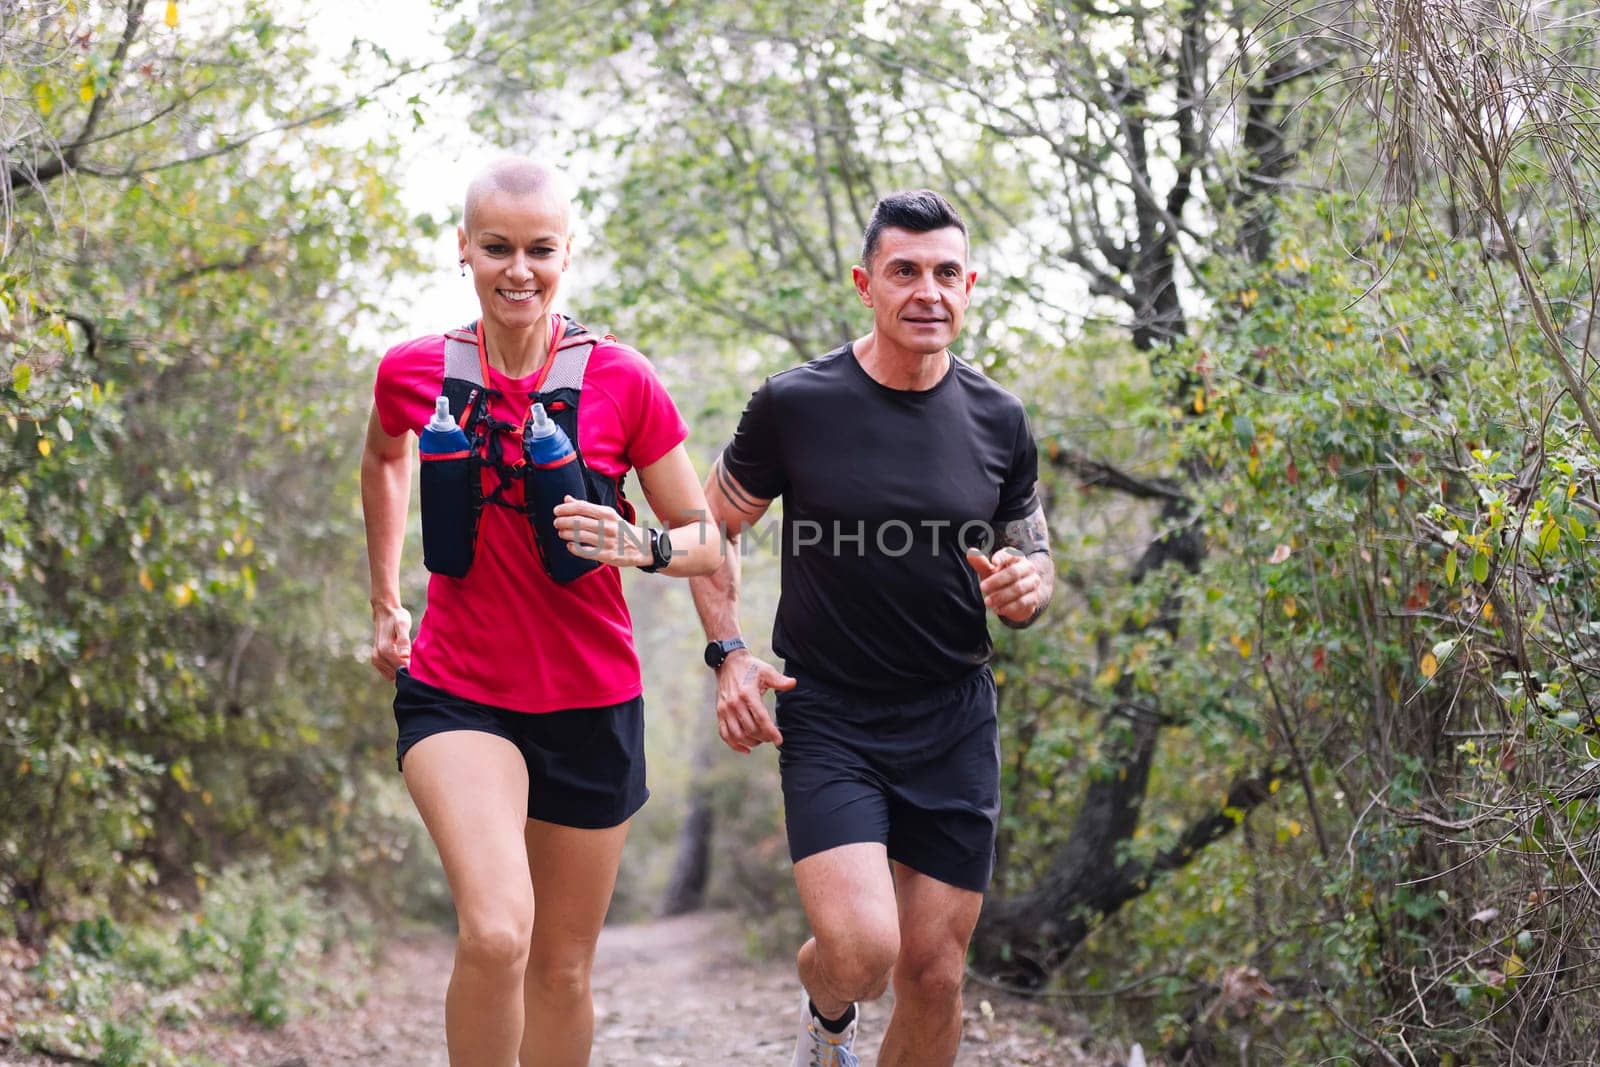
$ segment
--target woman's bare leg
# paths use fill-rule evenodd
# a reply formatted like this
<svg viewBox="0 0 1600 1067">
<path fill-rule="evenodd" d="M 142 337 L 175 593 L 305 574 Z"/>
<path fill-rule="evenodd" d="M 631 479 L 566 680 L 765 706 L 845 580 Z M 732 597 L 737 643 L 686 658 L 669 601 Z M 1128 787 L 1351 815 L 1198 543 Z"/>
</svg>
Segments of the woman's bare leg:
<svg viewBox="0 0 1600 1067">
<path fill-rule="evenodd" d="M 526 854 L 537 904 L 524 985 L 526 1015 L 520 1053 L 521 1067 L 583 1067 L 589 1063 L 594 1026 L 590 978 L 596 943 L 613 891 L 628 824 L 601 830 L 577 829 L 529 819 L 525 828 Z"/>
<path fill-rule="evenodd" d="M 524 839 L 528 798 L 528 776 L 523 756 L 509 740 L 481 731 L 461 730 L 430 735 L 409 748 L 403 762 L 405 782 L 438 849 L 456 908 L 459 930 L 455 962 L 446 998 L 446 1031 L 452 1067 L 510 1067 L 515 1061 L 523 1026 L 522 982 L 534 920 L 534 896 Z"/>
</svg>

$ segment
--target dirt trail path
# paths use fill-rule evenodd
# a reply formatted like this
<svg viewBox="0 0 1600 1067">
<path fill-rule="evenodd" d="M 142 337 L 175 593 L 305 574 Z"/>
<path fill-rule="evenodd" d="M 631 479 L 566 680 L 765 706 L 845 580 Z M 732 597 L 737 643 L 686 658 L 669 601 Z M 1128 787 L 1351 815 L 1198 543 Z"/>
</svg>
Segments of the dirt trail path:
<svg viewBox="0 0 1600 1067">
<path fill-rule="evenodd" d="M 786 1067 L 797 1023 L 798 989 L 791 967 L 784 961 L 752 962 L 741 949 L 737 917 L 712 913 L 606 929 L 602 935 L 595 973 L 596 1036 L 593 1067 Z M 356 1064 L 389 1067 L 449 1067 L 443 1048 L 443 996 L 451 965 L 452 941 L 443 936 L 401 941 L 369 977 L 370 993 L 359 1008 L 295 1020 L 278 1032 L 210 1025 L 164 1036 L 185 1061 L 200 1060 L 257 1067 L 315 1067 Z M 968 990 L 966 1036 L 957 1067 L 1107 1067 L 1113 1060 L 1084 1053 L 1082 1035 L 1054 1033 L 1033 1019 L 1024 1003 L 974 987 Z M 876 1067 L 876 1046 L 888 1017 L 888 1000 L 866 1007 L 860 1053 L 863 1067 Z M 8 1059 L 0 1050 L 0 1064 L 37 1065 L 53 1062 L 33 1057 Z"/>
</svg>

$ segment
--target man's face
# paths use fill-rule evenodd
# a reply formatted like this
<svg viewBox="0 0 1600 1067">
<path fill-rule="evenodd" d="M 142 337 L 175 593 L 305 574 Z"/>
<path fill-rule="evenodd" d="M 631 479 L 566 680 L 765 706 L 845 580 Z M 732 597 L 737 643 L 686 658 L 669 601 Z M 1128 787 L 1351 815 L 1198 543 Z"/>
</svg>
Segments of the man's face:
<svg viewBox="0 0 1600 1067">
<path fill-rule="evenodd" d="M 871 263 L 853 268 L 853 279 L 863 304 L 874 311 L 874 330 L 880 341 L 915 355 L 932 355 L 944 351 L 959 334 L 977 272 L 966 269 L 966 236 L 954 226 L 925 232 L 888 228 L 882 232 Z"/>
<path fill-rule="evenodd" d="M 495 189 L 483 197 L 472 218 L 458 233 L 461 255 L 470 269 L 485 318 L 509 329 L 523 329 L 538 323 L 550 312 L 563 273 L 570 262 L 570 237 L 567 232 L 567 207 L 560 197 L 549 191 L 518 195 Z"/>
</svg>

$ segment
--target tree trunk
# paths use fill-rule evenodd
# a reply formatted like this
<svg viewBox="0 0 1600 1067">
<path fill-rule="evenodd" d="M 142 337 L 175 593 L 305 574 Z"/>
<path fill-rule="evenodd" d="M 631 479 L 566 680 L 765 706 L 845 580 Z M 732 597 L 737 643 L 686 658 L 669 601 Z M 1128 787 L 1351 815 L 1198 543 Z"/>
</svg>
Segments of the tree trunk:
<svg viewBox="0 0 1600 1067">
<path fill-rule="evenodd" d="M 711 871 L 711 851 L 715 823 L 712 792 L 708 777 L 720 738 L 713 730 L 698 730 L 691 762 L 691 780 L 688 796 L 688 810 L 679 833 L 674 866 L 660 908 L 661 916 L 675 916 L 703 909 Z M 716 696 L 716 675 L 709 672 L 704 705 L 714 707 Z"/>
<path fill-rule="evenodd" d="M 1047 873 L 1030 891 L 1011 898 L 988 899 L 973 938 L 974 968 L 1032 989 L 1041 986 L 1101 920 L 1149 889 L 1156 875 L 1185 865 L 1200 850 L 1236 827 L 1236 815 L 1264 802 L 1272 795 L 1267 784 L 1281 769 L 1274 767 L 1234 782 L 1223 814 L 1212 811 L 1191 824 L 1175 846 L 1148 862 L 1123 859 L 1138 824 L 1163 721 L 1157 694 L 1135 694 L 1125 674 L 1107 724 L 1126 719 L 1129 731 L 1089 782 L 1071 830 L 1054 855 Z M 1281 90 L 1316 67 L 1284 60 L 1270 65 L 1251 93 L 1247 138 L 1252 164 L 1234 205 L 1247 220 L 1238 251 L 1258 263 L 1270 250 L 1272 189 L 1292 163 L 1296 152 L 1287 142 L 1290 109 L 1278 101 Z M 1129 303 L 1135 312 L 1130 334 L 1137 349 L 1151 352 L 1181 340 L 1188 330 L 1178 295 L 1176 258 L 1169 236 L 1150 204 L 1141 204 L 1139 235 Z M 1130 581 L 1162 580 L 1161 571 L 1171 563 L 1197 573 L 1206 553 L 1204 532 L 1191 518 L 1191 504 L 1180 482 L 1139 480 L 1091 463 L 1086 470 L 1080 455 L 1063 451 L 1056 464 L 1077 474 L 1085 485 L 1108 485 L 1139 498 L 1161 499 L 1162 527 L 1172 531 L 1150 542 L 1130 574 Z M 1177 599 L 1168 596 L 1158 617 L 1147 624 L 1177 635 L 1181 621 Z M 1128 123 L 1136 133 L 1128 145 L 1130 158 L 1143 162 L 1143 125 Z M 1201 463 L 1187 462 L 1182 471 L 1188 484 L 1202 482 L 1210 474 Z"/>
</svg>

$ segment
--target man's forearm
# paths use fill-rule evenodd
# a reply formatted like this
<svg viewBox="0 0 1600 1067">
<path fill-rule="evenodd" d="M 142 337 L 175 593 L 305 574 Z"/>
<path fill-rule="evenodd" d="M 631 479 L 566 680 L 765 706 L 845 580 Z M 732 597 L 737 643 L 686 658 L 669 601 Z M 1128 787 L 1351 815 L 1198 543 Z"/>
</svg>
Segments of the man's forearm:
<svg viewBox="0 0 1600 1067">
<path fill-rule="evenodd" d="M 739 612 L 739 589 L 741 576 L 738 537 L 724 533 L 722 558 L 717 569 L 707 576 L 689 578 L 691 592 L 702 627 L 708 640 L 724 640 L 740 635 Z"/>
</svg>

